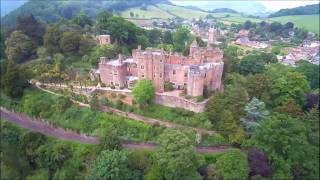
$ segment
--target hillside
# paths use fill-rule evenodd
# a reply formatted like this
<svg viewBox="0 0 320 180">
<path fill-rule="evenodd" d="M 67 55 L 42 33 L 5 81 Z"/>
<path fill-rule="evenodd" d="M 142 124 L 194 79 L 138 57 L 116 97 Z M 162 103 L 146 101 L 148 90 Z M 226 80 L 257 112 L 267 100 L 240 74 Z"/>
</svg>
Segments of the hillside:
<svg viewBox="0 0 320 180">
<path fill-rule="evenodd" d="M 319 4 L 314 4 L 312 5 L 301 6 L 299 7 L 288 9 L 282 9 L 274 13 L 269 15 L 270 18 L 275 17 L 285 16 L 296 15 L 304 15 L 319 14 L 320 12 Z"/>
<path fill-rule="evenodd" d="M 54 1 L 44 0 L 42 1 L 29 1 L 13 11 L 1 18 L 1 25 L 5 27 L 9 27 L 15 25 L 17 17 L 22 15 L 26 15 L 31 13 L 38 19 L 43 22 L 48 23 L 55 22 L 61 19 L 69 19 L 75 15 L 82 11 L 86 14 L 91 17 L 95 17 L 99 12 L 103 10 L 107 10 L 116 14 L 127 9 L 136 7 L 141 6 L 146 6 L 155 4 L 159 3 L 170 4 L 167 0 L 151 0 L 147 1 L 143 0 L 129 1 L 111 1 L 97 0 L 93 1 L 89 0 L 77 1 Z"/>
<path fill-rule="evenodd" d="M 170 4 L 164 3 L 157 3 L 159 4 L 150 5 L 146 7 L 140 7 L 130 8 L 126 10 L 121 13 L 121 16 L 127 18 L 144 18 L 148 19 L 153 18 L 167 19 L 171 18 L 178 17 L 186 19 L 199 18 L 203 18 L 207 15 L 210 14 L 201 10 L 199 10 L 195 8 L 189 7 L 178 6 Z"/>
<path fill-rule="evenodd" d="M 320 16 L 318 15 L 294 15 L 290 16 L 284 16 L 272 18 L 268 19 L 272 21 L 277 21 L 282 23 L 283 24 L 288 22 L 292 22 L 294 23 L 296 27 L 303 28 L 309 31 L 319 34 L 319 30 L 320 22 L 319 24 L 320 18 Z"/>
<path fill-rule="evenodd" d="M 215 9 L 208 12 L 215 13 L 238 13 L 238 12 L 232 9 L 228 8 L 217 8 L 219 9 Z"/>
</svg>

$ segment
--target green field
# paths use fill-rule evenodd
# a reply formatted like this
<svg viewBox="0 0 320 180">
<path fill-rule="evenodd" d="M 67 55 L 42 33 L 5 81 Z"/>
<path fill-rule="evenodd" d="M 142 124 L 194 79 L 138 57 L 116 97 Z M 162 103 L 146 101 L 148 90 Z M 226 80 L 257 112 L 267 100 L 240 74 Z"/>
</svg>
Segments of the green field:
<svg viewBox="0 0 320 180">
<path fill-rule="evenodd" d="M 130 16 L 130 12 L 134 13 L 135 16 L 133 17 L 138 18 L 148 19 L 157 18 L 166 19 L 173 18 L 174 16 L 170 14 L 165 11 L 162 10 L 157 7 L 153 6 L 147 6 L 147 10 L 144 10 L 140 8 L 131 8 L 121 13 L 121 16 L 125 18 L 133 18 Z"/>
<path fill-rule="evenodd" d="M 319 24 L 320 18 L 320 16 L 318 15 L 294 15 L 292 16 L 281 16 L 283 17 L 270 18 L 270 20 L 275 21 L 277 21 L 283 23 L 292 22 L 294 23 L 296 27 L 303 28 L 309 31 L 314 32 L 318 34 L 320 34 L 319 31 L 320 22 Z"/>
<path fill-rule="evenodd" d="M 165 4 L 158 4 L 157 6 L 161 9 L 170 13 L 174 15 L 182 18 L 192 20 L 190 19 L 196 18 L 194 19 L 204 18 L 208 13 L 202 11 L 194 10 L 191 9 L 178 6 L 169 5 Z"/>
</svg>

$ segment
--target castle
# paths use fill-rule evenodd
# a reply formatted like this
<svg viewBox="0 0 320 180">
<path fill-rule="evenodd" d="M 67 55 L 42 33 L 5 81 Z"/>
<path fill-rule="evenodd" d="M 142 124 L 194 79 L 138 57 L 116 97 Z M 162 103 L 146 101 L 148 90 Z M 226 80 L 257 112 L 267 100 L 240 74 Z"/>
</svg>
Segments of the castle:
<svg viewBox="0 0 320 180">
<path fill-rule="evenodd" d="M 171 83 L 175 89 L 181 90 L 185 90 L 189 96 L 202 96 L 205 89 L 209 91 L 218 90 L 221 88 L 221 81 L 223 69 L 223 54 L 220 49 L 211 47 L 199 47 L 195 41 L 191 44 L 190 49 L 189 56 L 184 56 L 180 53 L 167 53 L 160 49 L 147 48 L 143 51 L 140 46 L 132 51 L 132 57 L 124 59 L 121 54 L 116 60 L 108 60 L 104 57 L 100 57 L 99 69 L 101 82 L 108 86 L 116 88 L 132 88 L 136 81 L 140 79 L 147 79 L 152 81 L 155 87 L 156 92 L 160 93 L 164 92 L 165 83 Z"/>
</svg>

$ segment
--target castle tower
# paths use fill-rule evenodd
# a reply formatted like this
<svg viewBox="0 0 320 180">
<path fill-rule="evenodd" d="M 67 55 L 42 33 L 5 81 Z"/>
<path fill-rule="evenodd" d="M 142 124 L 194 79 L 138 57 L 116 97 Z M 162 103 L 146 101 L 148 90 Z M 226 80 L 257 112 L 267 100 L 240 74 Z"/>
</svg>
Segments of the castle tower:
<svg viewBox="0 0 320 180">
<path fill-rule="evenodd" d="M 191 66 L 188 73 L 188 79 L 187 90 L 187 94 L 190 96 L 201 96 L 203 95 L 204 81 L 204 77 L 200 70 L 198 66 Z"/>
<path fill-rule="evenodd" d="M 194 56 L 195 52 L 197 52 L 199 48 L 198 43 L 197 45 L 196 37 L 190 46 L 189 54 L 192 58 Z"/>
<path fill-rule="evenodd" d="M 215 36 L 216 34 L 216 30 L 214 28 L 210 28 L 208 32 L 208 46 L 210 46 L 210 45 L 215 43 L 216 41 L 216 37 Z"/>
<path fill-rule="evenodd" d="M 146 51 L 136 51 L 135 58 L 137 58 L 138 78 L 141 79 L 147 79 L 152 81 L 155 87 L 157 92 L 163 92 L 164 90 L 164 71 L 165 55 L 163 51 L 159 50 L 149 49 L 144 50 Z"/>
</svg>

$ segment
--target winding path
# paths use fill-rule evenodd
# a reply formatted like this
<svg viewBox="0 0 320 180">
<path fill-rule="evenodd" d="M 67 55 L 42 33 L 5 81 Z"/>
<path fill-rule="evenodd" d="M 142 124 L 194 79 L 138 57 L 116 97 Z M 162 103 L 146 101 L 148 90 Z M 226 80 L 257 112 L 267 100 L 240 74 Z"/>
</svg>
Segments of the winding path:
<svg viewBox="0 0 320 180">
<path fill-rule="evenodd" d="M 170 122 L 147 117 L 133 113 L 123 111 L 107 106 L 100 106 L 98 110 L 109 113 L 113 113 L 119 116 L 125 117 L 130 119 L 152 125 L 157 125 L 168 128 L 177 128 L 190 129 L 195 131 L 201 134 L 206 134 L 211 135 L 218 134 L 214 131 L 201 128 L 197 128 L 183 125 Z M 36 85 L 36 87 L 43 91 L 59 96 L 64 96 L 62 95 L 57 93 L 46 89 L 41 87 L 42 84 L 38 82 L 34 85 Z M 88 104 L 83 103 L 73 99 L 70 100 L 72 101 L 80 106 L 85 107 L 90 107 L 90 105 Z"/>
<path fill-rule="evenodd" d="M 88 144 L 98 144 L 99 142 L 98 138 L 93 136 L 89 136 L 84 134 L 80 134 L 75 132 L 71 130 L 64 129 L 59 127 L 55 127 L 46 121 L 42 119 L 38 119 L 32 118 L 23 114 L 22 114 L 7 110 L 6 108 L 0 107 L 1 120 L 2 118 L 8 121 L 16 124 L 22 127 L 30 130 L 36 132 L 63 140 L 72 141 Z M 148 149 L 152 150 L 157 148 L 157 145 L 153 143 L 138 143 L 130 141 L 122 141 L 122 147 L 130 149 Z M 196 151 L 200 153 L 212 153 L 225 151 L 227 149 L 231 146 L 197 146 Z"/>
</svg>

